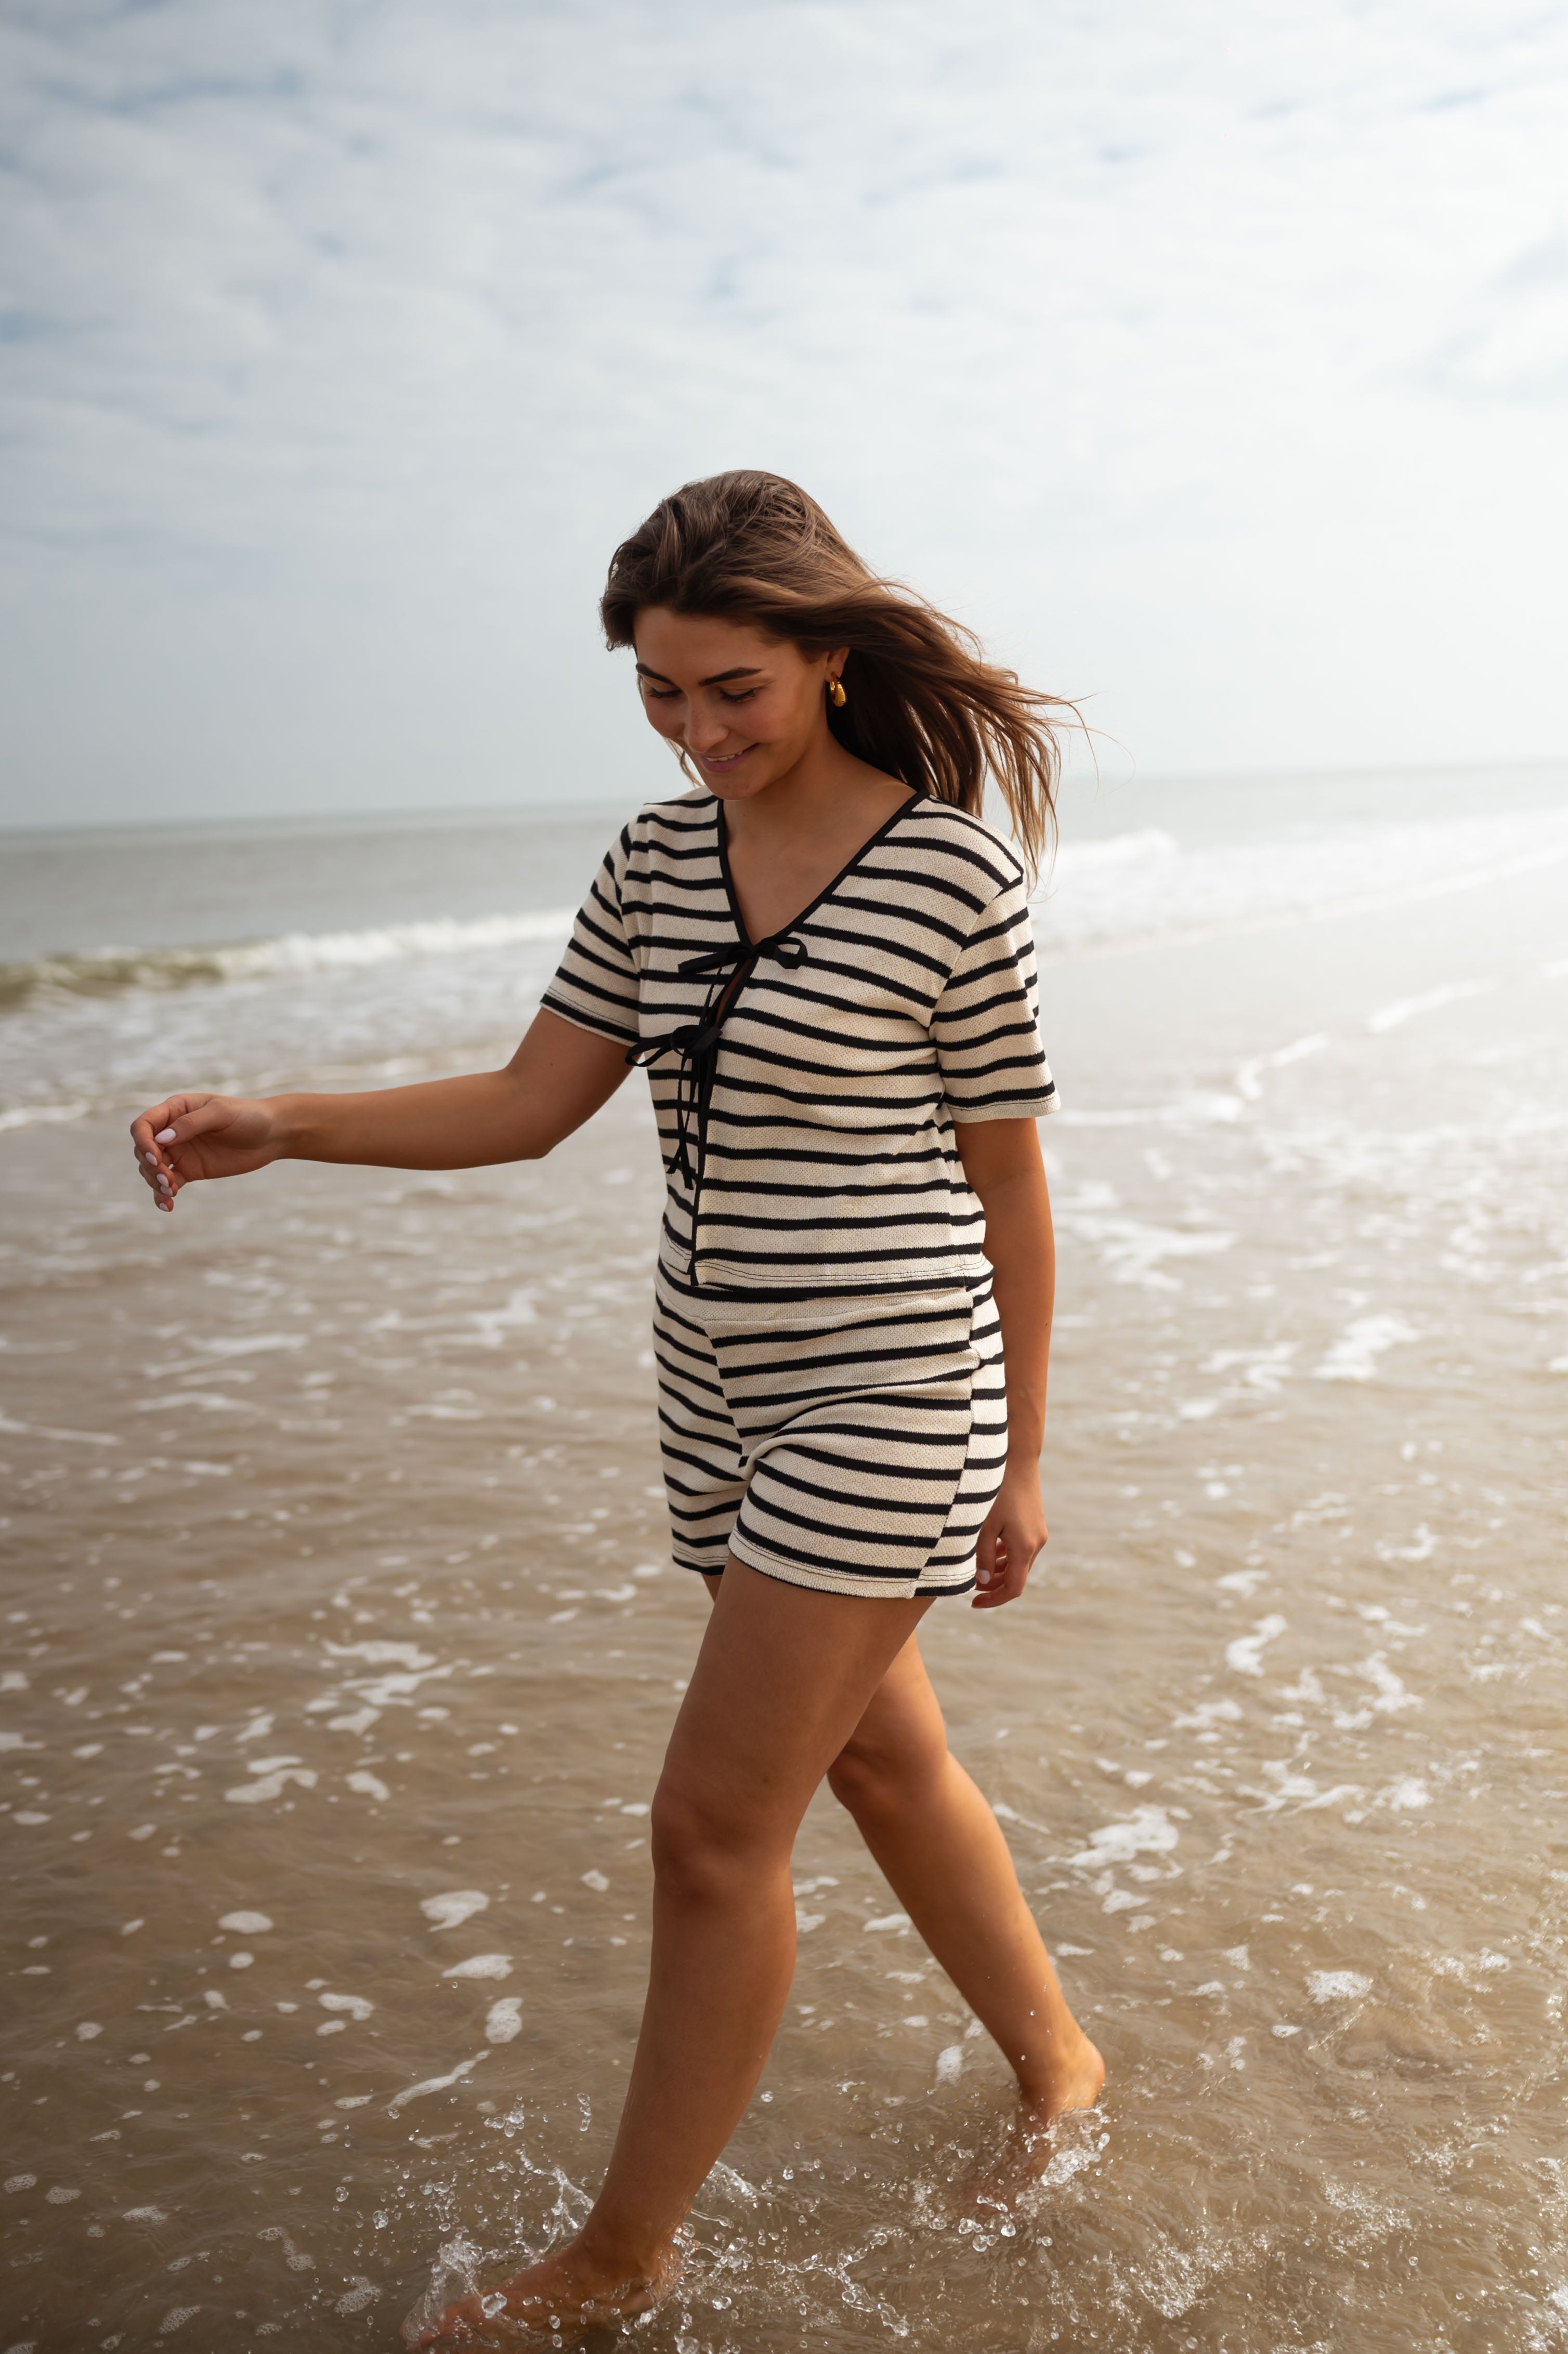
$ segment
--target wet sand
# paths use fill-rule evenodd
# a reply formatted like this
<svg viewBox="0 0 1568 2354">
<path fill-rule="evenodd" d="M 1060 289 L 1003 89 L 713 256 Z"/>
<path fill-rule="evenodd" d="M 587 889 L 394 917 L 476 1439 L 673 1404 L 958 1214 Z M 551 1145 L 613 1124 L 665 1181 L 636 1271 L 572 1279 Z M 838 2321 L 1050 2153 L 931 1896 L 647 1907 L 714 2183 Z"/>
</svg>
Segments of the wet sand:
<svg viewBox="0 0 1568 2354">
<path fill-rule="evenodd" d="M 1054 1537 L 1024 1606 L 993 1615 L 939 1606 L 923 1638 L 959 1753 L 995 1803 L 1069 1993 L 1111 2064 L 1103 2111 L 1065 2127 L 1047 2180 L 1011 2227 L 975 2229 L 948 2196 L 1006 2115 L 1006 2073 L 825 1797 L 798 1846 L 800 1967 L 763 2091 L 699 2202 L 683 2293 L 641 2335 L 652 2354 L 916 2348 L 1502 2353 L 1568 2341 L 1563 2175 L 1564 1441 L 1568 1425 L 1568 903 L 1560 865 L 1425 903 L 1062 962 L 1046 972 L 1049 1038 L 1068 1111 L 1046 1127 L 1064 1264 L 1046 1489 Z M 647 1807 L 706 1599 L 667 1559 L 646 1331 L 660 1171 L 637 1082 L 548 1164 L 441 1178 L 291 1167 L 151 1213 L 108 1116 L 3 1138 L 7 1592 L 5 1664 L 7 2348 L 385 2348 L 429 2284 L 488 2279 L 580 2214 L 607 2153 L 637 2024 L 648 1935 Z"/>
</svg>

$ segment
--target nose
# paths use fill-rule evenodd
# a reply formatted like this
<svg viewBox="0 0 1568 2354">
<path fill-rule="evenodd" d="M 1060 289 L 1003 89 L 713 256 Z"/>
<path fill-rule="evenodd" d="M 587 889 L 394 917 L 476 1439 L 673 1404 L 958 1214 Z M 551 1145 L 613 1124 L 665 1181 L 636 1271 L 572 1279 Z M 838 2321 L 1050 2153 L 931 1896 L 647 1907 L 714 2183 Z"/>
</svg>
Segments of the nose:
<svg viewBox="0 0 1568 2354">
<path fill-rule="evenodd" d="M 700 705 L 694 703 L 689 706 L 685 735 L 689 748 L 698 752 L 710 753 L 716 751 L 730 733 L 729 723 L 723 714 L 711 708 L 705 711 Z"/>
</svg>

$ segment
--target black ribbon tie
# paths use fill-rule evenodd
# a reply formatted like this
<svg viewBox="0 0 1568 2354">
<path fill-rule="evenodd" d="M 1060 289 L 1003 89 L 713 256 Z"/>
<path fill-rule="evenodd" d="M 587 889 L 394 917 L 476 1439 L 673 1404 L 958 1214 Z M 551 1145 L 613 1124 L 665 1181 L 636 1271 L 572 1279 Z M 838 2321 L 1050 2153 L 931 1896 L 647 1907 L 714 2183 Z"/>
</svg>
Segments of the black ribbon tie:
<svg viewBox="0 0 1568 2354">
<path fill-rule="evenodd" d="M 682 978 L 713 975 L 712 985 L 698 1018 L 661 1036 L 645 1039 L 625 1054 L 628 1067 L 647 1068 L 668 1053 L 681 1059 L 676 1097 L 676 1145 L 666 1170 L 681 1175 L 692 1190 L 691 1215 L 694 1275 L 697 1226 L 706 1143 L 707 1114 L 723 1026 L 759 960 L 765 957 L 793 971 L 808 959 L 807 943 L 788 928 L 758 943 L 742 940 L 682 961 L 677 970 Z M 696 1166 L 693 1166 L 688 1139 L 695 1129 Z"/>
</svg>

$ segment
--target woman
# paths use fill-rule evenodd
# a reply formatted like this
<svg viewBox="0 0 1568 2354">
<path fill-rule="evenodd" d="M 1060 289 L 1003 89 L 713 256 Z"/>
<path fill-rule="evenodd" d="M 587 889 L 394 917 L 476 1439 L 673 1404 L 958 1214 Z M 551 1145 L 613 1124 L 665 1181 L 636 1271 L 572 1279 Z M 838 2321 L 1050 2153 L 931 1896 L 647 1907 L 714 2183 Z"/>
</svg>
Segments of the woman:
<svg viewBox="0 0 1568 2354">
<path fill-rule="evenodd" d="M 742 472 L 686 486 L 616 552 L 601 610 L 609 644 L 633 648 L 642 705 L 697 790 L 643 809 L 608 854 L 538 1017 L 504 1071 L 344 1097 L 172 1097 L 132 1124 L 142 1172 L 165 1212 L 186 1185 L 290 1157 L 434 1170 L 540 1157 L 585 1122 L 638 1065 L 648 1067 L 669 1177 L 655 1302 L 662 1443 L 676 1561 L 705 1576 L 714 1606 L 652 1808 L 655 1883 L 650 1987 L 624 2112 L 602 2190 L 580 2233 L 483 2300 L 465 2299 L 417 2336 L 426 2346 L 551 2320 L 557 2326 L 643 2311 L 675 2275 L 677 2231 L 751 2097 L 780 2017 L 795 1959 L 790 1853 L 800 1819 L 825 1774 L 924 1939 L 1016 2072 L 1025 2139 L 1098 2096 L 1104 2066 L 1067 2009 L 990 1807 L 951 1755 L 915 1633 L 935 1597 L 971 1592 L 982 1610 L 1017 1600 L 1046 1534 L 1039 1477 L 1053 1284 L 1052 1224 L 1035 1122 L 1054 1103 L 1039 1037 L 1024 866 L 978 816 L 989 771 L 1032 862 L 1050 824 L 1055 758 L 1045 696 L 1025 691 L 930 608 L 870 574 L 806 494 L 776 476 Z"/>
</svg>

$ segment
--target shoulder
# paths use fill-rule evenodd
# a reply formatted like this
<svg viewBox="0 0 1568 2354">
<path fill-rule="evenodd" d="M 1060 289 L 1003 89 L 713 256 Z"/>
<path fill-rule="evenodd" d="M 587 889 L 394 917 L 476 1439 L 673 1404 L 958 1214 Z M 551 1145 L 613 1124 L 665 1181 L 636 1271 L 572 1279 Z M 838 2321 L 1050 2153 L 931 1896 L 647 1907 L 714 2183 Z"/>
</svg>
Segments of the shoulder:
<svg viewBox="0 0 1568 2354">
<path fill-rule="evenodd" d="M 699 856 L 713 850 L 715 839 L 712 815 L 716 805 L 715 797 L 702 789 L 680 795 L 644 802 L 625 823 L 609 850 L 605 863 L 619 875 L 632 867 L 643 871 L 665 859 Z"/>
<path fill-rule="evenodd" d="M 1025 868 L 1012 847 L 980 818 L 931 796 L 923 796 L 906 810 L 898 832 L 906 843 L 922 855 L 950 863 L 987 901 L 1012 889 L 1026 888 Z"/>
<path fill-rule="evenodd" d="M 678 847 L 713 835 L 716 797 L 700 788 L 676 796 L 644 802 L 626 826 L 622 838 L 629 848 L 666 843 Z"/>
<path fill-rule="evenodd" d="M 635 827 L 689 827 L 694 823 L 711 822 L 716 801 L 715 796 L 701 787 L 678 795 L 652 800 L 641 804 L 632 822 Z"/>
</svg>

